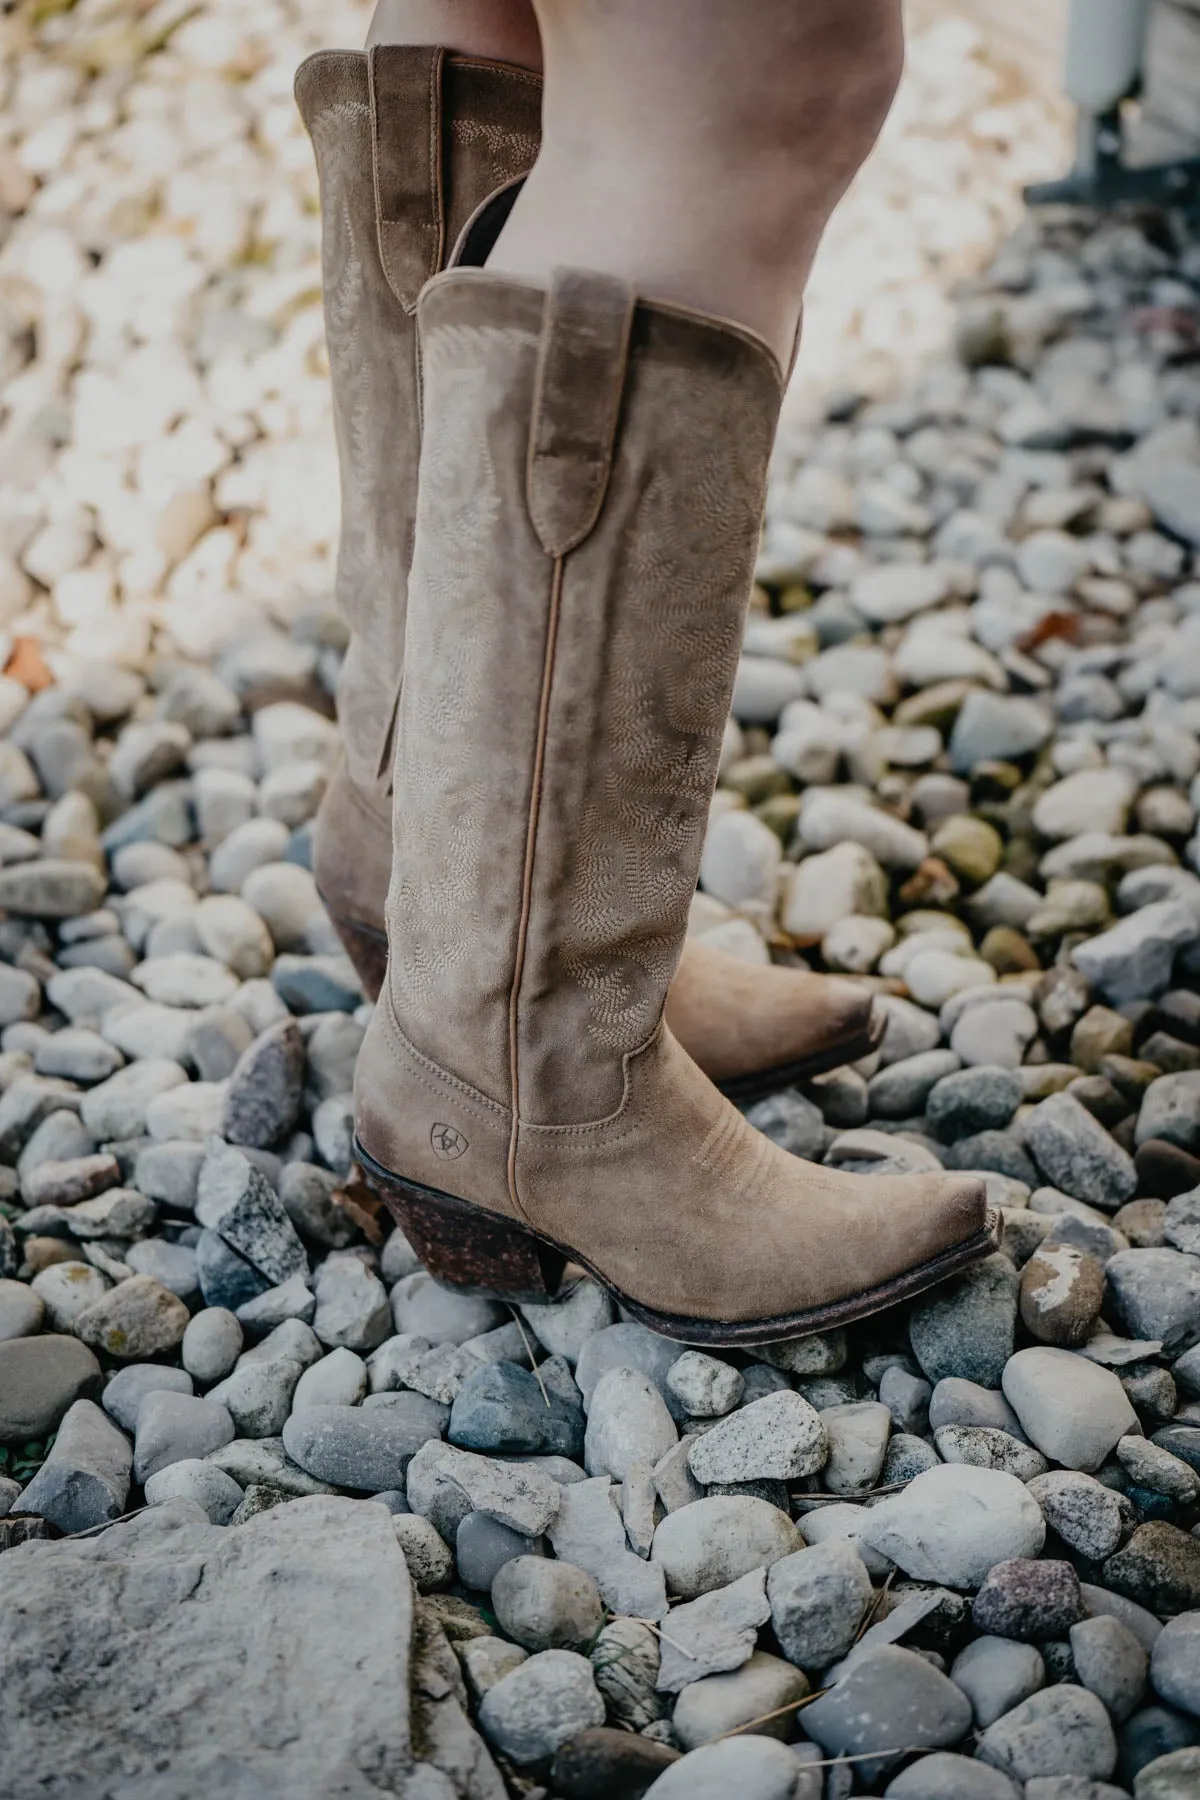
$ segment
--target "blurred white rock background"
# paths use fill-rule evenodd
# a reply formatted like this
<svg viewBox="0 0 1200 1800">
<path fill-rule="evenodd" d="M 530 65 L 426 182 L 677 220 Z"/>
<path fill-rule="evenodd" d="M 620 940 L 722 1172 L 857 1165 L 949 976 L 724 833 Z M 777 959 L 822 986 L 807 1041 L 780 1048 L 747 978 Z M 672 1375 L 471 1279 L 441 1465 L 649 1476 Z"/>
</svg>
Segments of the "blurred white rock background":
<svg viewBox="0 0 1200 1800">
<path fill-rule="evenodd" d="M 362 43 L 370 6 L 339 0 L 21 0 L 0 22 L 0 663 L 18 634 L 39 637 L 54 672 L 95 654 L 137 665 L 157 643 L 202 656 L 261 617 L 288 618 L 329 601 L 338 519 L 338 500 L 320 307 L 316 184 L 310 148 L 291 100 L 293 68 L 314 47 Z M 912 8 L 908 74 L 878 150 L 832 223 L 810 286 L 805 343 L 789 406 L 795 419 L 839 387 L 883 394 L 950 340 L 953 282 L 979 268 L 1020 214 L 1020 185 L 1065 165 L 1070 122 L 1051 90 L 1020 75 L 960 4 L 929 0 Z"/>
</svg>

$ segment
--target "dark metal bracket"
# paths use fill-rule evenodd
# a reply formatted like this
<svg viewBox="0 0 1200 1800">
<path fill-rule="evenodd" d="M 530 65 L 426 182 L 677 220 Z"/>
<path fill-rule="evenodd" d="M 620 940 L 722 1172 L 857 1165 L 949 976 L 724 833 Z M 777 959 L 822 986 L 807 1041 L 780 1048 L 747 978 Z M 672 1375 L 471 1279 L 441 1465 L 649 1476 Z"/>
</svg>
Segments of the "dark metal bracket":
<svg viewBox="0 0 1200 1800">
<path fill-rule="evenodd" d="M 1085 140 L 1079 166 L 1066 178 L 1027 186 L 1023 195 L 1029 206 L 1074 205 L 1103 210 L 1129 202 L 1200 211 L 1200 157 L 1179 159 L 1143 167 L 1129 167 L 1123 162 L 1124 125 L 1119 105 L 1085 123 Z"/>
</svg>

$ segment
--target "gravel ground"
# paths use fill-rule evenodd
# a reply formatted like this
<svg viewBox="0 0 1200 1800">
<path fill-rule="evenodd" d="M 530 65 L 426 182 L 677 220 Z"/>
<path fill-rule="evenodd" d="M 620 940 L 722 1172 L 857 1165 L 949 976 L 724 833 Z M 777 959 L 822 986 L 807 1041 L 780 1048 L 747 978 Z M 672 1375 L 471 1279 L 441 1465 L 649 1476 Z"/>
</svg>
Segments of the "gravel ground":
<svg viewBox="0 0 1200 1800">
<path fill-rule="evenodd" d="M 343 637 L 325 602 L 336 517 L 316 282 L 312 169 L 289 96 L 291 64 L 331 32 L 328 7 L 278 8 L 248 37 L 232 6 L 207 6 L 147 56 L 176 13 L 83 5 L 5 16 L 12 84 L 0 148 L 0 353 L 8 380 L 0 447 L 0 1323 L 0 1775 L 19 1800 L 87 1765 L 160 1800 L 218 1790 L 202 1677 L 255 1701 L 220 1713 L 221 1774 L 285 1770 L 288 1794 L 530 1795 L 779 1800 L 1190 1800 L 1200 1784 L 1200 791 L 1200 243 L 1171 220 L 1015 220 L 1015 183 L 1058 160 L 1062 122 L 981 65 L 953 20 L 921 31 L 899 117 L 833 231 L 809 312 L 827 399 L 798 390 L 782 444 L 692 929 L 748 959 L 802 959 L 870 983 L 890 1018 L 874 1057 L 751 1108 L 753 1122 L 799 1156 L 879 1173 L 943 1166 L 982 1171 L 1006 1221 L 1003 1249 L 967 1278 L 848 1332 L 718 1359 L 622 1322 L 593 1283 L 521 1312 L 436 1288 L 350 1170 L 351 1075 L 368 1012 L 308 874 L 310 824 L 336 745 L 329 713 Z M 322 1762 L 339 1730 L 308 1743 L 287 1704 L 318 1720 L 358 1719 L 354 1772 Z M 302 1677 L 255 1637 L 257 1574 L 276 1629 L 306 1648 Z M 346 1677 L 345 1611 L 369 1622 L 374 1668 Z M 364 1774 L 405 1682 L 417 1725 Z M 171 1722 L 168 1749 L 136 1742 L 140 1712 Z M 145 1505 L 141 1518 L 95 1541 L 78 1537 Z M 839 312 L 838 280 L 865 294 L 853 319 Z M 185 1604 L 202 1564 L 209 1610 Z"/>
</svg>

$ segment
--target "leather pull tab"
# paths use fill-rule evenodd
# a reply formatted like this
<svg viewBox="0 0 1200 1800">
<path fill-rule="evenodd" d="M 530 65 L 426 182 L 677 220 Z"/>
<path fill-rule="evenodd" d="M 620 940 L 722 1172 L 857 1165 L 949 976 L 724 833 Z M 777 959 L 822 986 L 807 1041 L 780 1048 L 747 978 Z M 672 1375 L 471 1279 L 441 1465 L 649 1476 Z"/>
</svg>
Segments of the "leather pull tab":
<svg viewBox="0 0 1200 1800">
<path fill-rule="evenodd" d="M 367 54 L 377 228 L 380 257 L 390 288 L 408 313 L 414 311 L 421 288 L 442 266 L 445 230 L 442 166 L 442 85 L 444 53 L 440 48 L 376 45 Z"/>
<path fill-rule="evenodd" d="M 560 558 L 586 538 L 598 519 L 608 484 L 626 372 L 635 295 L 625 283 L 600 273 L 562 269 L 555 271 L 546 300 L 536 382 L 527 476 L 527 501 L 531 520 L 547 555 Z"/>
</svg>

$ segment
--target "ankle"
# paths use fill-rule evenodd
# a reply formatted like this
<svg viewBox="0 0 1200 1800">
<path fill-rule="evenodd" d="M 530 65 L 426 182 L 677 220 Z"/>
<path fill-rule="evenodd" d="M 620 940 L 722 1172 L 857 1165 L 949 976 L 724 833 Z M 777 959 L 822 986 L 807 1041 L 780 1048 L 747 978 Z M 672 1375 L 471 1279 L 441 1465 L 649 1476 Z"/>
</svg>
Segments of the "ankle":
<svg viewBox="0 0 1200 1800">
<path fill-rule="evenodd" d="M 438 45 L 454 53 L 508 63 L 540 73 L 542 65 L 541 41 L 531 0 L 378 0 L 365 43 L 367 49 L 380 45 Z"/>
</svg>

